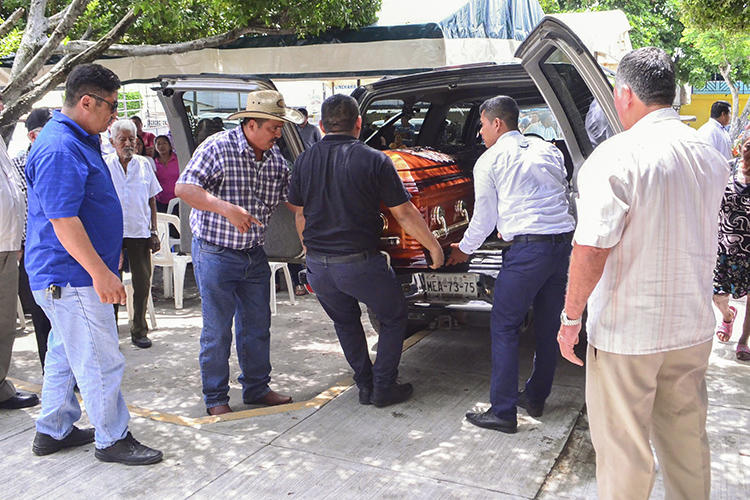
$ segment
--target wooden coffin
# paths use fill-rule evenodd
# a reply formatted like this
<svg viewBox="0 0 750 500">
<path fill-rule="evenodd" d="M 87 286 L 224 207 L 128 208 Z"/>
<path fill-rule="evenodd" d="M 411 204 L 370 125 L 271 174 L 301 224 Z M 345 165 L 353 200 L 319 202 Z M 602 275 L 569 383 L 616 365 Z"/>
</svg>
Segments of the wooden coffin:
<svg viewBox="0 0 750 500">
<path fill-rule="evenodd" d="M 447 247 L 452 243 L 460 241 L 472 215 L 474 203 L 473 184 L 471 177 L 461 170 L 452 156 L 428 149 L 420 148 L 409 148 L 384 151 L 391 159 L 406 189 L 412 196 L 411 201 L 419 210 L 443 248 Z M 382 206 L 383 227 L 380 249 L 389 252 L 393 267 L 426 267 L 423 247 L 412 237 L 405 233 L 386 207 Z"/>
</svg>

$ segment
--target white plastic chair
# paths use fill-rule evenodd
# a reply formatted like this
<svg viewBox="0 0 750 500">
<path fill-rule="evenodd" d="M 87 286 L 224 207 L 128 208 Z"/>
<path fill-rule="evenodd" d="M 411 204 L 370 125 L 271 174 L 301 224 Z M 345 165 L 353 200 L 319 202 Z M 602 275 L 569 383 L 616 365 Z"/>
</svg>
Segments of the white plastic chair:
<svg viewBox="0 0 750 500">
<path fill-rule="evenodd" d="M 126 306 L 129 320 L 132 321 L 133 317 L 133 310 L 132 305 L 134 292 L 132 282 L 132 274 L 129 272 L 123 272 L 122 277 L 122 282 L 126 291 Z M 157 329 L 156 319 L 151 290 L 149 286 L 149 290 L 147 306 L 147 311 L 150 317 L 151 323 L 151 329 Z M 152 268 L 152 274 L 153 272 L 153 266 Z"/>
<path fill-rule="evenodd" d="M 180 255 L 172 251 L 169 240 L 169 229 L 172 225 L 179 234 L 180 222 L 179 217 L 169 214 L 157 213 L 157 229 L 161 247 L 159 251 L 152 255 L 152 262 L 154 266 L 159 266 L 163 267 L 163 274 L 164 296 L 168 297 L 172 296 L 174 290 L 175 309 L 183 309 L 184 278 L 186 270 L 187 264 L 192 262 L 191 255 Z"/>
<path fill-rule="evenodd" d="M 168 202 L 166 214 L 174 215 L 173 213 L 174 207 L 178 205 L 180 200 L 175 197 Z M 170 237 L 169 241 L 170 243 L 170 248 L 174 248 L 180 245 L 180 238 L 176 238 Z M 178 231 L 179 233 L 179 226 Z"/>
<path fill-rule="evenodd" d="M 270 306 L 272 315 L 277 315 L 276 292 L 276 271 L 282 269 L 284 274 L 290 301 L 292 305 L 296 305 L 296 301 L 290 272 L 287 263 L 283 262 L 271 262 L 269 264 L 271 270 L 270 287 Z"/>
</svg>

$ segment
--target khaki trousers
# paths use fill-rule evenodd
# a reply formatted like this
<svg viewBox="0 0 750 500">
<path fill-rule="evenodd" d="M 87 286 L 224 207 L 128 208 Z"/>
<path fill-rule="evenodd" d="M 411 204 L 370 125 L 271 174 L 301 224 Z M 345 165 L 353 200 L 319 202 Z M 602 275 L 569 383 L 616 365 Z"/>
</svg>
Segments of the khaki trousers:
<svg viewBox="0 0 750 500">
<path fill-rule="evenodd" d="M 596 473 L 599 498 L 603 500 L 623 499 L 648 500 L 655 478 L 654 459 L 650 443 L 653 443 L 665 481 L 666 499 L 710 499 L 710 457 L 706 431 L 707 397 L 705 374 L 712 345 L 710 341 L 693 347 L 646 355 L 619 355 L 598 350 L 589 345 L 587 353 L 586 398 L 592 443 L 596 452 Z"/>
<path fill-rule="evenodd" d="M 16 395 L 16 390 L 12 383 L 6 379 L 10 365 L 12 350 L 16 334 L 15 330 L 17 311 L 18 270 L 17 251 L 10 252 L 0 252 L 0 403 Z"/>
</svg>

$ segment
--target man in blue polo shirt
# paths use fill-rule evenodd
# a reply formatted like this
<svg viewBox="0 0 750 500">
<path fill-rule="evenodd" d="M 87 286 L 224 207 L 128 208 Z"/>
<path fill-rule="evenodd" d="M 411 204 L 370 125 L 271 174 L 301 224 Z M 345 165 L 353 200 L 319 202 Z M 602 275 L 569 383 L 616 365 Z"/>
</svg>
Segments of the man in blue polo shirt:
<svg viewBox="0 0 750 500">
<path fill-rule="evenodd" d="M 162 453 L 138 443 L 128 431 L 129 414 L 120 390 L 125 360 L 119 349 L 118 332 L 111 304 L 125 302 L 125 292 L 117 274 L 123 231 L 122 210 L 108 169 L 101 155 L 99 134 L 116 118 L 119 78 L 101 65 L 89 64 L 75 67 L 66 81 L 65 101 L 61 112 L 56 112 L 40 133 L 30 151 L 26 168 L 29 209 L 26 254 L 26 267 L 35 300 L 43 309 L 51 322 L 42 393 L 42 408 L 36 424 L 37 431 L 32 449 L 36 455 L 47 455 L 64 448 L 96 442 L 95 456 L 102 461 L 136 465 L 156 463 L 162 459 Z M 81 410 L 74 392 L 77 383 L 94 429 L 79 429 L 73 425 L 81 417 Z"/>
<path fill-rule="evenodd" d="M 338 94 L 326 99 L 322 106 L 322 126 L 327 135 L 297 158 L 289 189 L 289 202 L 295 209 L 297 227 L 307 251 L 306 260 L 309 281 L 321 305 L 332 320 L 344 354 L 354 372 L 354 379 L 359 389 L 359 403 L 382 407 L 404 401 L 412 395 L 412 385 L 408 383 L 398 384 L 396 380 L 407 323 L 407 305 L 399 283 L 385 258 L 377 249 L 381 227 L 380 204 L 384 203 L 404 230 L 429 251 L 434 269 L 443 265 L 443 251 L 418 210 L 412 203 L 390 159 L 383 153 L 367 146 L 358 140 L 363 123 L 356 101 L 348 96 Z M 381 324 L 376 362 L 371 363 L 364 331 L 361 322 L 360 300 L 374 312 Z"/>
</svg>

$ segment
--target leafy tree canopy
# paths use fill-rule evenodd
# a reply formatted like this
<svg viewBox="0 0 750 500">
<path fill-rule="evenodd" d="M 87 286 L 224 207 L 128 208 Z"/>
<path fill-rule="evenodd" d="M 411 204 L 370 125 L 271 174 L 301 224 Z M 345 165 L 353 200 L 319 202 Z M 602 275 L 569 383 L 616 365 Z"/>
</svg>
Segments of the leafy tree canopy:
<svg viewBox="0 0 750 500">
<path fill-rule="evenodd" d="M 157 44 L 182 42 L 219 34 L 241 27 L 252 26 L 297 33 L 301 35 L 315 34 L 330 28 L 357 27 L 374 23 L 382 0 L 317 0 L 311 1 L 279 0 L 92 0 L 69 34 L 68 39 L 88 39 L 95 40 L 106 34 L 126 13 L 131 7 L 141 14 L 119 43 L 127 44 Z M 0 6 L 0 18 L 5 19 L 18 7 L 29 9 L 30 0 L 4 0 Z M 49 16 L 64 9 L 69 2 L 65 0 L 48 0 L 46 16 Z M 20 23 L 17 29 L 21 33 L 25 24 Z M 13 40 L 5 40 L 6 47 L 13 44 Z M 15 46 L 20 40 L 20 35 L 16 35 Z"/>
<path fill-rule="evenodd" d="M 750 31 L 750 3 L 746 0 L 682 0 L 683 20 L 688 24 L 697 28 L 710 29 L 719 27 L 733 33 Z"/>
</svg>

